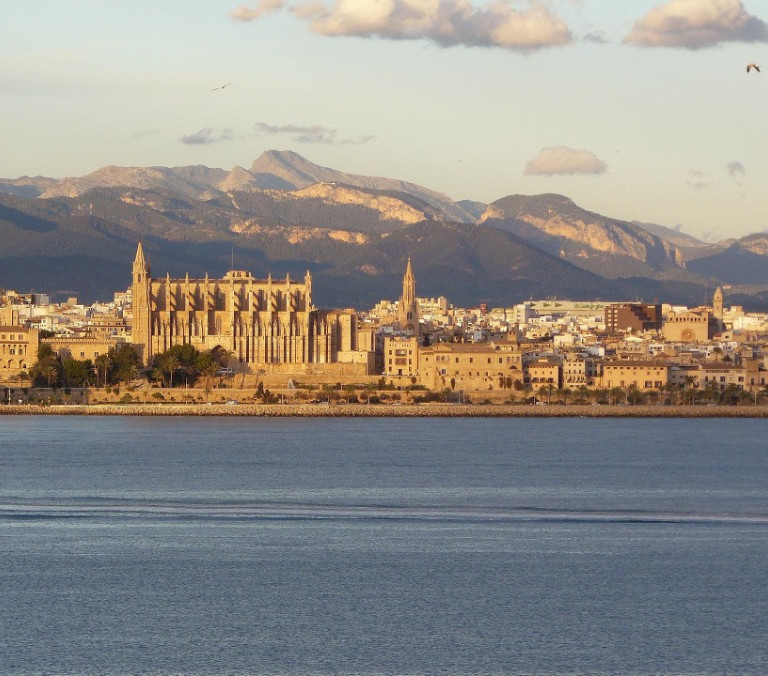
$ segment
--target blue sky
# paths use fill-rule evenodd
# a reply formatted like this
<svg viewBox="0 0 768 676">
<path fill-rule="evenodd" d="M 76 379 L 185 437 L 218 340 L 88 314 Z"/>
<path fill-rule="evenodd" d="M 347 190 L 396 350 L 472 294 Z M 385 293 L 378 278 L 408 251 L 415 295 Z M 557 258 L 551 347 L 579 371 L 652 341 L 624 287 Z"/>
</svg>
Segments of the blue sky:
<svg viewBox="0 0 768 676">
<path fill-rule="evenodd" d="M 44 0 L 5 1 L 0 18 L 0 118 L 3 123 L 0 177 L 84 175 L 105 165 L 247 167 L 266 149 L 294 150 L 316 163 L 342 171 L 410 180 L 458 199 L 489 202 L 510 194 L 556 192 L 569 196 L 582 207 L 615 218 L 657 223 L 712 241 L 768 229 L 768 161 L 765 129 L 768 118 L 768 57 L 761 73 L 746 73 L 746 65 L 768 55 L 768 4 L 763 0 L 363 0 Z"/>
</svg>

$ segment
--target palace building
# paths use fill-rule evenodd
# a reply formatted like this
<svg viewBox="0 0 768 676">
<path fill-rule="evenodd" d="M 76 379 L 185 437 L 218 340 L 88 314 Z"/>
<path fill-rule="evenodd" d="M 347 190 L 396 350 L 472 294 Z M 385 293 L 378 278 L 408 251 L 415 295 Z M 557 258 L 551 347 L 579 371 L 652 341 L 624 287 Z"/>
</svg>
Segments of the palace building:
<svg viewBox="0 0 768 676">
<path fill-rule="evenodd" d="M 288 276 L 283 280 L 256 279 L 247 271 L 231 270 L 222 279 L 198 278 L 152 278 L 150 265 L 139 242 L 133 266 L 132 293 L 132 342 L 138 347 L 144 364 L 151 365 L 153 357 L 176 345 L 190 344 L 200 351 L 222 349 L 244 364 L 271 366 L 290 365 L 295 371 L 301 365 L 336 364 L 355 365 L 350 371 L 366 373 L 373 367 L 375 338 L 372 331 L 358 328 L 357 312 L 350 310 L 317 310 L 312 303 L 312 278 L 308 271 L 302 281 L 294 281 Z"/>
</svg>

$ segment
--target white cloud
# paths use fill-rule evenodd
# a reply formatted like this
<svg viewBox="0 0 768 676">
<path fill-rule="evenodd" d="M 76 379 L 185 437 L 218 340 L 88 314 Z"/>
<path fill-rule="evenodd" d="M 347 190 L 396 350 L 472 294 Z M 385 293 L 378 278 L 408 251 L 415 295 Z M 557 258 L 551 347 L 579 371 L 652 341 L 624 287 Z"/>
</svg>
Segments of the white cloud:
<svg viewBox="0 0 768 676">
<path fill-rule="evenodd" d="M 670 0 L 665 4 L 651 10 L 643 18 L 636 22 L 623 42 L 645 47 L 681 47 L 691 49 L 705 48 L 725 42 L 768 42 L 768 25 L 758 18 L 747 13 L 741 0 Z"/>
<path fill-rule="evenodd" d="M 572 149 L 564 146 L 544 147 L 537 157 L 526 164 L 524 170 L 524 175 L 555 175 L 592 174 L 597 175 L 605 173 L 608 166 L 593 153 L 589 151 Z"/>
<path fill-rule="evenodd" d="M 298 4 L 291 10 L 297 18 L 308 22 L 314 33 L 329 36 L 377 37 L 396 40 L 427 39 L 444 46 L 496 46 L 526 52 L 547 47 L 568 44 L 574 40 L 566 23 L 554 14 L 539 0 L 533 0 L 523 9 L 515 9 L 512 0 L 495 0 L 479 8 L 474 7 L 470 0 L 336 0 L 332 3 L 307 0 Z M 239 19 L 247 20 L 260 16 L 241 7 Z M 261 1 L 269 4 L 270 0 Z"/>
<path fill-rule="evenodd" d="M 259 0 L 254 8 L 250 9 L 244 5 L 238 7 L 231 12 L 231 17 L 236 20 L 243 21 L 250 21 L 277 10 L 283 8 L 284 4 L 284 0 Z"/>
</svg>

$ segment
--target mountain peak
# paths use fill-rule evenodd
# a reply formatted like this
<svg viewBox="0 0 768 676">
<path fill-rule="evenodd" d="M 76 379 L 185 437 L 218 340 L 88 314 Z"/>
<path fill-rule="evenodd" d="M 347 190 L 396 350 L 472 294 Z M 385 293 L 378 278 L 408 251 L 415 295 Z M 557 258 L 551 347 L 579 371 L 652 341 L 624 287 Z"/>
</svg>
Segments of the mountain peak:
<svg viewBox="0 0 768 676">
<path fill-rule="evenodd" d="M 273 187 L 285 189 L 301 189 L 316 183 L 336 183 L 369 190 L 410 194 L 424 201 L 439 212 L 445 220 L 460 222 L 475 222 L 475 217 L 444 194 L 401 180 L 346 173 L 315 164 L 293 151 L 268 150 L 261 154 L 253 163 L 250 172 L 263 187 Z"/>
</svg>

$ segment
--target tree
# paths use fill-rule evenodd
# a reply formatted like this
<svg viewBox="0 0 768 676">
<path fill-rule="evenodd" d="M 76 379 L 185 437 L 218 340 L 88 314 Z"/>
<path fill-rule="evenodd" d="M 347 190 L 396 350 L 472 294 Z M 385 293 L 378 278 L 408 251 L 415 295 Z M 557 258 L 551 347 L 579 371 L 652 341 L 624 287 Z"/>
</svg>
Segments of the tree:
<svg viewBox="0 0 768 676">
<path fill-rule="evenodd" d="M 111 364 L 110 359 L 108 354 L 102 354 L 97 356 L 94 362 L 94 366 L 96 371 L 97 384 L 102 383 L 106 388 L 108 375 Z"/>
<path fill-rule="evenodd" d="M 180 362 L 176 355 L 168 351 L 154 357 L 154 364 L 164 377 L 167 377 L 168 387 L 173 388 L 173 376 L 175 372 L 180 366 Z"/>
<path fill-rule="evenodd" d="M 634 405 L 638 405 L 643 403 L 644 399 L 644 394 L 639 390 L 637 386 L 633 384 L 628 388 L 626 396 L 628 403 Z"/>
<path fill-rule="evenodd" d="M 117 346 L 109 350 L 108 357 L 111 364 L 110 375 L 110 382 L 129 382 L 138 376 L 141 363 L 138 353 L 133 345 L 122 343 Z"/>
<path fill-rule="evenodd" d="M 47 364 L 41 367 L 41 375 L 46 381 L 49 388 L 54 384 L 58 383 L 58 370 L 54 364 Z"/>
<path fill-rule="evenodd" d="M 609 394 L 609 403 L 617 404 L 619 400 L 625 398 L 626 394 L 623 388 L 617 386 L 610 389 Z"/>
<path fill-rule="evenodd" d="M 30 376 L 34 387 L 41 387 L 45 386 L 50 387 L 59 383 L 61 371 L 61 363 L 58 357 L 50 346 L 44 343 L 39 346 L 37 353 L 37 361 L 30 369 Z"/>
<path fill-rule="evenodd" d="M 734 405 L 740 402 L 742 390 L 733 384 L 728 384 L 721 394 L 721 400 L 723 404 Z"/>
<path fill-rule="evenodd" d="M 199 353 L 196 363 L 197 369 L 204 379 L 204 382 L 206 398 L 209 396 L 219 365 L 213 358 L 210 352 Z"/>
<path fill-rule="evenodd" d="M 662 391 L 669 395 L 669 403 L 676 403 L 679 390 L 675 384 L 671 382 L 668 382 L 662 386 Z"/>
<path fill-rule="evenodd" d="M 61 374 L 65 387 L 73 386 L 78 387 L 88 384 L 93 378 L 93 365 L 91 360 L 76 360 L 71 358 L 62 360 L 61 367 Z"/>
<path fill-rule="evenodd" d="M 695 404 L 695 399 L 694 386 L 696 382 L 696 378 L 691 375 L 685 376 L 685 384 L 686 388 L 690 394 L 691 400 L 691 404 Z"/>
<path fill-rule="evenodd" d="M 25 370 L 21 370 L 18 375 L 19 385 L 22 386 L 30 380 L 30 376 L 29 373 Z"/>
<path fill-rule="evenodd" d="M 200 375 L 205 372 L 214 375 L 220 364 L 215 353 L 209 352 L 200 353 L 194 346 L 187 344 L 173 346 L 167 350 L 155 356 L 153 362 L 157 377 L 167 382 L 169 387 L 173 387 L 174 376 L 178 375 L 183 379 L 185 384 L 194 384 Z M 182 379 L 178 379 L 179 385 Z"/>
</svg>

